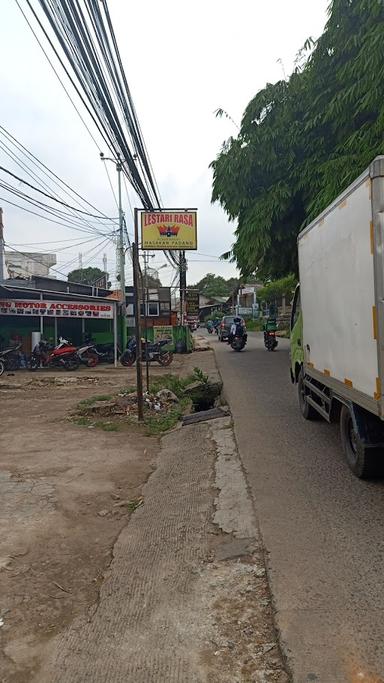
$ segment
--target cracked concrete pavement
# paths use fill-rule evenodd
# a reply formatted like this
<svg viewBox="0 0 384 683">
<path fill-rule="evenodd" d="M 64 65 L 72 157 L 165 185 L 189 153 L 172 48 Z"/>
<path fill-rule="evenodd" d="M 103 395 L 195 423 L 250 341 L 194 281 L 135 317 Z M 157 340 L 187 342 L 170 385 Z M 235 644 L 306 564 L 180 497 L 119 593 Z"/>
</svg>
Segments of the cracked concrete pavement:
<svg viewBox="0 0 384 683">
<path fill-rule="evenodd" d="M 276 635 L 262 549 L 235 442 L 230 418 L 221 418 L 210 422 L 178 428 L 164 437 L 156 468 L 143 489 L 144 505 L 135 511 L 126 527 L 121 532 L 114 547 L 111 565 L 105 573 L 97 604 L 87 613 L 78 617 L 50 643 L 49 654 L 33 683 L 130 683 L 247 683 L 284 683 L 288 680 Z M 213 354 L 209 351 L 203 364 L 213 366 Z"/>
</svg>

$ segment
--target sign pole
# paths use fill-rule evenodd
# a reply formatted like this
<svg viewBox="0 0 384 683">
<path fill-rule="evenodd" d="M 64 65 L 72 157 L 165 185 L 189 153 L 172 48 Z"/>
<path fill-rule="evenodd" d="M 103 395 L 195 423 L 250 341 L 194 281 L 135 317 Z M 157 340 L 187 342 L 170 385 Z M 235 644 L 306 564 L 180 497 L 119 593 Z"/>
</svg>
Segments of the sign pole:
<svg viewBox="0 0 384 683">
<path fill-rule="evenodd" d="M 145 283 L 144 281 L 145 289 L 145 297 L 143 296 L 144 303 L 145 337 L 145 345 L 146 373 L 146 382 L 147 392 L 151 391 L 150 390 L 149 366 L 148 345 L 148 319 L 147 319 L 149 308 L 149 299 L 148 276 L 148 261 L 149 257 L 148 253 L 144 252 L 144 273 Z"/>
<path fill-rule="evenodd" d="M 140 295 L 139 291 L 140 287 L 140 270 L 138 244 L 139 242 L 138 217 L 138 209 L 134 208 L 134 230 L 135 242 L 132 246 L 133 264 L 134 294 L 135 324 L 136 348 L 136 379 L 137 391 L 138 413 L 138 418 L 139 422 L 142 422 L 144 417 L 143 412 L 143 390 L 142 375 L 141 356 L 142 352 L 141 343 L 140 316 Z"/>
</svg>

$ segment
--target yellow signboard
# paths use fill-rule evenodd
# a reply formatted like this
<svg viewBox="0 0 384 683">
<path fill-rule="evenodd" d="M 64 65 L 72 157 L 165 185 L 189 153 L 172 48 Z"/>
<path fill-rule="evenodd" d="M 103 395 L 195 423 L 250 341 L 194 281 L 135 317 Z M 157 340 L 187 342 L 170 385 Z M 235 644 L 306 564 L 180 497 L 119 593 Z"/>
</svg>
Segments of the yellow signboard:
<svg viewBox="0 0 384 683">
<path fill-rule="evenodd" d="M 141 247 L 144 250 L 197 250 L 197 212 L 189 210 L 163 210 L 161 211 L 147 212 L 145 211 L 141 213 L 141 234 L 142 238 Z"/>
</svg>

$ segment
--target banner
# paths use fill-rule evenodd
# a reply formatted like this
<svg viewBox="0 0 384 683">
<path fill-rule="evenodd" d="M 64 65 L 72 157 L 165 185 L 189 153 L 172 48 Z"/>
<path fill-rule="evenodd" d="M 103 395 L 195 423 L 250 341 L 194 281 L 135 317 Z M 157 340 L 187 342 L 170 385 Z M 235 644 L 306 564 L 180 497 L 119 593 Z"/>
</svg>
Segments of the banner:
<svg viewBox="0 0 384 683">
<path fill-rule="evenodd" d="M 165 339 L 169 340 L 173 343 L 173 327 L 164 325 L 164 326 L 153 326 L 154 341 L 157 342 Z"/>
<path fill-rule="evenodd" d="M 100 304 L 96 303 L 68 301 L 52 301 L 30 300 L 14 300 L 6 299 L 0 301 L 0 315 L 15 315 L 25 317 L 31 316 L 85 318 L 113 319 L 114 315 L 114 305 L 107 303 Z"/>
<path fill-rule="evenodd" d="M 141 214 L 141 248 L 144 250 L 197 250 L 197 211 L 181 210 L 166 210 L 150 212 L 143 211 Z"/>
<path fill-rule="evenodd" d="M 187 317 L 199 317 L 199 291 L 196 289 L 186 289 L 186 299 Z"/>
</svg>

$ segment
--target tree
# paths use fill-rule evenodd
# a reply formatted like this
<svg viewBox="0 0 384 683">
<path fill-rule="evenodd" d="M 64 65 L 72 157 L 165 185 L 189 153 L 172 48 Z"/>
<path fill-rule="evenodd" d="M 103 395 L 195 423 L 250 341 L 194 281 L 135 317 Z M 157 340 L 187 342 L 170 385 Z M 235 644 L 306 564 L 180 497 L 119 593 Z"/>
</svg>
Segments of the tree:
<svg viewBox="0 0 384 683">
<path fill-rule="evenodd" d="M 257 290 L 257 300 L 268 303 L 281 299 L 284 295 L 289 301 L 292 297 L 297 283 L 297 278 L 292 274 L 280 279 L 266 283 L 264 287 Z"/>
<path fill-rule="evenodd" d="M 108 274 L 105 274 L 100 268 L 94 267 L 89 267 L 85 268 L 79 268 L 74 270 L 69 273 L 67 277 L 70 282 L 80 283 L 84 284 L 93 285 L 99 280 L 104 277 L 108 281 Z M 106 285 L 110 286 L 109 281 Z"/>
<path fill-rule="evenodd" d="M 244 277 L 255 270 L 262 279 L 279 278 L 290 273 L 297 273 L 297 256 L 296 241 L 298 232 L 321 212 L 350 182 L 362 172 L 376 155 L 384 152 L 383 134 L 384 130 L 384 6 L 381 0 L 333 0 L 324 32 L 317 42 L 309 39 L 298 55 L 296 67 L 289 80 L 266 85 L 246 107 L 238 137 L 229 139 L 211 166 L 214 174 L 212 200 L 220 202 L 230 219 L 238 221 L 233 249 L 223 256 L 235 261 Z"/>
<path fill-rule="evenodd" d="M 209 273 L 195 285 L 193 285 L 193 288 L 198 289 L 200 293 L 209 298 L 222 297 L 228 297 L 236 286 L 238 281 L 234 278 L 230 278 L 229 280 L 225 280 L 222 276 L 219 276 Z"/>
</svg>

